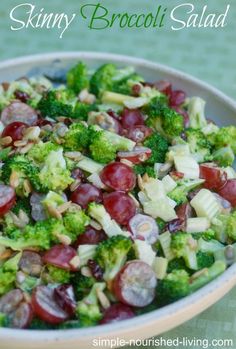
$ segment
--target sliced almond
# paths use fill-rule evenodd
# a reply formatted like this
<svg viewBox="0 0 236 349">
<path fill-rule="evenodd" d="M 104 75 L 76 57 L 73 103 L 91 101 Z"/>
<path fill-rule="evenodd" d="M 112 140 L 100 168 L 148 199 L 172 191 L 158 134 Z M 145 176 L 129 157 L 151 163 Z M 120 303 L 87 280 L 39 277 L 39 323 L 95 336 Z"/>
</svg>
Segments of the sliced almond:
<svg viewBox="0 0 236 349">
<path fill-rule="evenodd" d="M 25 179 L 23 183 L 24 190 L 27 195 L 31 193 L 32 191 L 32 187 L 28 179 Z"/>
<path fill-rule="evenodd" d="M 144 191 L 143 179 L 142 179 L 141 175 L 138 175 L 137 178 L 138 185 L 141 191 Z"/>
<path fill-rule="evenodd" d="M 80 179 L 76 179 L 70 186 L 70 191 L 72 192 L 76 190 L 79 186 L 81 184 L 81 180 Z"/>
<path fill-rule="evenodd" d="M 75 151 L 73 152 L 65 152 L 64 154 L 67 158 L 77 161 L 81 160 L 83 158 L 83 154 L 82 156 L 81 152 Z"/>
<path fill-rule="evenodd" d="M 127 194 L 132 198 L 134 202 L 136 207 L 139 208 L 140 206 L 140 204 L 138 200 L 130 193 Z"/>
<path fill-rule="evenodd" d="M 83 103 L 89 104 L 93 104 L 96 100 L 96 96 L 90 93 L 89 93 L 87 89 L 83 89 L 80 93 L 78 97 L 79 97 L 79 100 Z"/>
<path fill-rule="evenodd" d="M 66 202 L 61 205 L 57 207 L 57 212 L 59 212 L 61 214 L 68 210 L 69 206 L 70 208 L 71 202 L 72 201 L 67 201 L 69 202 Z"/>
<path fill-rule="evenodd" d="M 21 154 L 25 154 L 29 152 L 29 151 L 33 146 L 35 144 L 31 143 L 28 143 L 27 145 L 19 149 L 19 153 Z"/>
<path fill-rule="evenodd" d="M 132 162 L 126 159 L 121 159 L 120 162 L 125 164 L 130 167 L 133 167 L 134 165 Z"/>
<path fill-rule="evenodd" d="M 91 219 L 89 223 L 93 228 L 97 230 L 101 230 L 102 228 L 102 227 L 99 223 L 94 220 Z"/>
<path fill-rule="evenodd" d="M 47 205 L 47 210 L 50 216 L 58 219 L 61 219 L 62 217 L 60 212 L 58 212 L 57 208 L 53 207 L 54 206 Z"/>
<path fill-rule="evenodd" d="M 15 147 L 22 147 L 26 146 L 28 142 L 26 141 L 28 140 L 17 140 L 19 141 L 15 141 L 14 144 Z"/>
<path fill-rule="evenodd" d="M 38 139 L 40 135 L 40 133 L 41 131 L 39 126 L 34 126 L 26 128 L 23 132 L 23 139 L 28 141 L 29 140 L 34 141 Z"/>
<path fill-rule="evenodd" d="M 27 214 L 22 210 L 20 208 L 18 216 L 20 220 L 24 222 L 26 224 L 30 223 L 29 222 L 29 218 Z"/>
<path fill-rule="evenodd" d="M 19 182 L 19 177 L 16 171 L 13 170 L 10 176 L 9 182 L 12 187 L 15 188 L 18 186 L 20 181 Z"/>
<path fill-rule="evenodd" d="M 12 254 L 13 252 L 9 249 L 7 249 L 1 253 L 0 256 L 0 260 L 3 260 L 9 258 Z"/>
<path fill-rule="evenodd" d="M 64 234 L 56 234 L 56 236 L 61 243 L 65 245 L 70 245 L 72 241 L 70 237 Z"/>
<path fill-rule="evenodd" d="M 88 277 L 92 277 L 92 274 L 90 268 L 86 266 L 85 266 L 81 268 L 81 274 L 84 276 Z"/>
<path fill-rule="evenodd" d="M 79 256 L 74 256 L 70 261 L 69 263 L 72 267 L 76 269 L 80 267 L 80 260 Z"/>
<path fill-rule="evenodd" d="M 99 289 L 97 289 L 97 293 L 96 291 L 98 299 L 102 307 L 105 309 L 109 308 L 111 304 L 108 298 L 107 297 L 104 293 L 104 292 Z"/>
<path fill-rule="evenodd" d="M 0 144 L 4 146 L 10 145 L 12 142 L 12 138 L 9 136 L 7 136 L 0 139 Z"/>
<path fill-rule="evenodd" d="M 204 268 L 194 273 L 190 278 L 190 283 L 200 276 L 208 273 L 208 269 L 206 268 Z"/>
</svg>

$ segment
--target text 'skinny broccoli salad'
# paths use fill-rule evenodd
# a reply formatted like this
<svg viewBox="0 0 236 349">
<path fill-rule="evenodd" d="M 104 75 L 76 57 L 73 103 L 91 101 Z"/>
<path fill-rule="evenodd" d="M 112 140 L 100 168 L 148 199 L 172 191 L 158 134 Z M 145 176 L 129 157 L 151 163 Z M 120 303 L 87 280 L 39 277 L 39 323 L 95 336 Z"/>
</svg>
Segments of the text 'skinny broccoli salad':
<svg viewBox="0 0 236 349">
<path fill-rule="evenodd" d="M 205 101 L 198 97 L 187 97 L 184 91 L 174 90 L 168 81 L 147 82 L 131 67 L 119 69 L 112 64 L 105 64 L 95 71 L 89 71 L 84 63 L 80 62 L 68 72 L 65 84 L 59 86 L 44 77 L 23 79 L 0 85 L 1 128 L 0 151 L 1 170 L 0 179 L 0 327 L 40 329 L 74 328 L 99 325 L 127 319 L 166 305 L 190 294 L 220 275 L 236 258 L 236 175 L 232 166 L 236 149 L 236 126 L 231 126 L 220 128 L 204 116 Z"/>
</svg>

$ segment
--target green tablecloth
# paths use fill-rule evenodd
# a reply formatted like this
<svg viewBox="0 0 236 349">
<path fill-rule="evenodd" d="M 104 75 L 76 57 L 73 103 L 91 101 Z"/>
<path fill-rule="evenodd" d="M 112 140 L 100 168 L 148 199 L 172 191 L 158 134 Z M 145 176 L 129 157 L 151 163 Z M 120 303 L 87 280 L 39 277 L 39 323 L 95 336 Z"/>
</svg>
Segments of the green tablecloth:
<svg viewBox="0 0 236 349">
<path fill-rule="evenodd" d="M 71 27 L 65 33 L 61 40 L 56 30 L 24 29 L 20 31 L 10 31 L 10 25 L 9 12 L 13 7 L 22 2 L 14 0 L 1 0 L 0 5 L 0 60 L 30 54 L 54 51 L 80 50 L 103 51 L 131 55 L 145 58 L 177 68 L 204 80 L 217 87 L 232 97 L 236 98 L 236 71 L 235 66 L 236 46 L 235 42 L 236 28 L 236 0 L 196 0 L 192 2 L 198 10 L 207 4 L 210 12 L 221 13 L 225 8 L 227 4 L 231 5 L 227 21 L 227 27 L 215 29 L 190 28 L 178 31 L 170 30 L 170 21 L 167 21 L 164 29 L 124 29 L 116 28 L 101 30 L 92 30 L 88 29 L 86 22 L 78 19 L 72 23 Z M 236 349 L 236 319 L 234 315 L 236 310 L 236 290 L 233 290 L 219 302 L 200 315 L 171 331 L 164 334 L 163 338 L 185 337 L 187 334 L 189 338 L 229 338 L 234 339 L 234 345 Z M 161 1 L 153 0 L 127 0 L 111 1 L 105 0 L 100 2 L 109 9 L 110 13 L 117 12 L 128 12 L 137 13 L 146 12 L 150 10 L 154 11 L 158 5 L 167 6 L 169 10 L 184 2 L 179 0 L 165 0 Z M 91 3 L 98 3 L 94 0 L 87 1 L 71 0 L 50 0 L 38 0 L 33 2 L 38 10 L 43 6 L 46 12 L 65 12 L 70 14 L 78 11 L 82 4 Z"/>
</svg>

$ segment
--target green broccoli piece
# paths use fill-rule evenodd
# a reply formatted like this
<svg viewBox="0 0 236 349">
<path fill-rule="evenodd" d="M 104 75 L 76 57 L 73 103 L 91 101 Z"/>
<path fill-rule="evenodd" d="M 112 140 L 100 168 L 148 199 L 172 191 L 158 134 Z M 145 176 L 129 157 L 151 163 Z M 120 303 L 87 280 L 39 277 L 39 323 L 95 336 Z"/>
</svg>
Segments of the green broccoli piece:
<svg viewBox="0 0 236 349">
<path fill-rule="evenodd" d="M 16 203 L 12 209 L 11 210 L 14 214 L 18 215 L 21 209 L 24 212 L 30 217 L 31 211 L 30 200 L 29 202 L 28 198 L 23 197 L 25 198 L 21 198 L 17 199 Z"/>
<path fill-rule="evenodd" d="M 95 259 L 100 266 L 104 271 L 104 280 L 109 281 L 113 279 L 125 263 L 127 259 L 127 255 L 132 246 L 131 240 L 125 237 L 120 235 L 116 235 L 100 243 L 97 247 L 96 252 Z"/>
<path fill-rule="evenodd" d="M 5 271 L 1 266 L 0 269 L 0 296 L 3 295 L 9 291 L 14 288 L 16 276 L 16 271 Z"/>
<path fill-rule="evenodd" d="M 98 109 L 99 108 L 95 105 L 97 104 L 86 104 L 81 102 L 77 102 L 73 110 L 73 115 L 72 113 L 71 118 L 76 119 L 87 121 L 89 112 L 93 111 L 97 111 Z"/>
<path fill-rule="evenodd" d="M 118 93 L 126 95 L 132 95 L 132 88 L 134 85 L 143 81 L 143 78 L 133 71 L 133 69 L 129 67 L 126 68 L 122 70 L 123 72 L 124 77 L 122 79 L 122 76 L 117 76 L 118 81 L 117 81 L 114 79 L 113 78 L 114 82 L 112 87 L 112 91 Z"/>
<path fill-rule="evenodd" d="M 73 181 L 70 171 L 66 167 L 66 162 L 63 156 L 63 149 L 61 148 L 56 151 L 51 151 L 45 160 L 44 165 L 41 170 L 39 174 L 39 178 L 42 186 L 43 186 L 49 190 L 56 191 L 62 191 L 66 189 Z"/>
<path fill-rule="evenodd" d="M 217 149 L 229 146 L 231 147 L 235 155 L 236 153 L 236 127 L 234 126 L 227 126 L 229 127 L 224 127 L 220 129 L 219 130 L 215 135 L 214 138 L 214 144 Z"/>
<path fill-rule="evenodd" d="M 194 240 L 191 234 L 185 233 L 179 232 L 181 233 L 176 233 L 172 235 L 171 242 L 171 249 L 174 254 L 178 258 L 182 257 L 185 261 L 187 267 L 191 269 L 196 270 L 198 269 L 197 260 L 196 254 L 198 246 L 196 240 Z"/>
<path fill-rule="evenodd" d="M 186 266 L 184 259 L 182 257 L 180 258 L 175 258 L 169 261 L 168 264 L 167 273 L 170 273 L 174 271 L 175 270 L 187 270 L 188 272 L 190 271 Z"/>
<path fill-rule="evenodd" d="M 102 291 L 105 289 L 106 285 L 105 283 L 95 283 L 92 287 L 92 288 L 90 292 L 87 296 L 77 303 L 76 314 L 76 315 L 79 319 L 82 328 L 83 327 L 92 326 L 97 324 L 102 318 L 102 313 L 100 309 L 98 304 L 97 293 L 98 290 Z"/>
<path fill-rule="evenodd" d="M 165 157 L 168 150 L 168 141 L 160 134 L 156 132 L 155 132 L 144 141 L 144 146 L 150 148 L 152 152 L 151 156 L 145 163 L 153 165 L 156 163 L 161 163 L 165 162 Z"/>
<path fill-rule="evenodd" d="M 218 163 L 219 165 L 223 167 L 232 166 L 233 163 L 235 158 L 234 153 L 231 147 L 232 146 L 228 146 L 220 148 L 213 152 L 212 156 L 214 161 Z"/>
<path fill-rule="evenodd" d="M 43 275 L 43 279 L 49 283 L 57 283 L 62 284 L 70 282 L 71 276 L 71 275 L 70 271 L 59 268 L 55 266 L 47 264 L 47 271 L 45 271 Z"/>
<path fill-rule="evenodd" d="M 91 157 L 96 161 L 100 163 L 104 163 L 105 164 L 113 161 L 116 157 L 116 150 L 117 152 L 116 146 L 111 143 L 106 137 L 104 132 L 102 131 L 97 131 L 96 133 L 95 131 L 93 137 L 91 137 L 91 143 L 89 147 L 91 153 Z"/>
<path fill-rule="evenodd" d="M 197 240 L 201 238 L 207 241 L 209 241 L 216 238 L 216 234 L 214 230 L 212 229 L 208 229 L 207 231 L 199 233 L 194 233 L 192 234 L 193 238 Z"/>
<path fill-rule="evenodd" d="M 89 132 L 86 126 L 81 123 L 74 123 L 70 125 L 69 129 L 66 133 L 64 137 L 64 141 L 63 146 L 66 150 L 75 151 L 79 151 L 83 150 L 88 147 L 89 139 Z"/>
<path fill-rule="evenodd" d="M 188 191 L 186 191 L 186 188 L 182 186 L 178 186 L 170 192 L 168 193 L 168 197 L 173 200 L 179 205 L 183 204 L 187 202 L 187 197 Z"/>
<path fill-rule="evenodd" d="M 140 175 L 142 176 L 146 173 L 147 173 L 149 177 L 155 178 L 157 177 L 153 166 L 149 166 L 144 164 L 138 164 L 133 167 L 133 169 L 136 175 Z"/>
<path fill-rule="evenodd" d="M 37 106 L 37 109 L 41 112 L 42 116 L 47 117 L 55 118 L 59 116 L 69 117 L 74 114 L 73 113 L 73 105 L 69 104 L 68 102 L 62 101 L 63 99 L 67 100 L 67 98 L 65 98 L 65 94 L 60 93 L 60 91 L 52 90 L 44 94 Z"/>
<path fill-rule="evenodd" d="M 105 64 L 98 68 L 92 76 L 90 80 L 90 88 L 91 92 L 97 96 L 101 95 L 104 91 L 108 90 L 108 91 L 112 90 L 113 82 L 112 78 L 116 75 L 117 71 L 117 70 L 114 64 L 113 64 L 107 63 L 109 64 Z"/>
<path fill-rule="evenodd" d="M 6 147 L 8 148 L 1 149 L 0 152 L 0 161 L 4 161 L 8 159 L 9 155 L 9 153 L 10 153 L 12 149 L 11 147 Z"/>
<path fill-rule="evenodd" d="M 197 254 L 197 259 L 198 269 L 209 268 L 214 262 L 215 261 L 213 255 L 211 254 L 200 251 L 198 251 Z"/>
<path fill-rule="evenodd" d="M 198 241 L 198 249 L 199 251 L 211 254 L 214 254 L 216 251 L 221 250 L 224 248 L 224 245 L 219 242 L 218 240 L 212 239 L 208 241 L 202 238 L 201 237 Z"/>
<path fill-rule="evenodd" d="M 32 330 L 48 330 L 57 329 L 57 327 L 58 326 L 47 323 L 36 317 L 34 317 L 29 326 L 29 329 Z"/>
<path fill-rule="evenodd" d="M 157 300 L 159 304 L 164 305 L 168 304 L 179 299 L 184 297 L 190 294 L 189 276 L 186 271 L 182 269 L 177 269 L 179 270 L 174 270 L 170 273 L 166 275 L 166 276 L 163 280 L 159 280 L 159 282 L 157 288 Z"/>
<path fill-rule="evenodd" d="M 0 328 L 3 327 L 8 327 L 9 320 L 7 315 L 4 313 L 0 312 Z"/>
<path fill-rule="evenodd" d="M 90 144 L 89 148 L 91 153 L 92 158 L 96 161 L 102 163 L 107 163 L 113 161 L 116 157 L 116 151 L 129 151 L 134 149 L 135 143 L 129 139 L 121 136 L 115 133 L 105 130 L 104 130 L 97 126 L 89 126 L 90 138 Z"/>
<path fill-rule="evenodd" d="M 144 109 L 144 111 L 148 116 L 146 123 L 148 126 L 152 127 L 169 138 L 173 138 L 179 136 L 184 129 L 184 123 L 183 116 L 179 114 L 174 110 L 168 107 L 163 101 L 160 97 L 154 97 L 150 102 Z"/>
<path fill-rule="evenodd" d="M 8 238 L 0 235 L 0 245 L 10 248 L 14 250 L 20 250 L 24 249 L 28 247 L 37 247 L 44 250 L 48 250 L 53 242 L 57 241 L 56 236 L 57 234 L 65 232 L 65 229 L 61 221 L 53 218 L 45 220 L 37 222 L 35 225 L 27 225 L 21 233 L 22 234 L 16 234 L 15 240 L 14 238 Z M 18 233 L 19 231 L 17 228 L 16 230 Z"/>
<path fill-rule="evenodd" d="M 59 145 L 56 144 L 49 141 L 47 142 L 41 142 L 34 145 L 29 151 L 27 155 L 28 157 L 37 163 L 43 163 L 51 151 L 56 151 L 60 148 Z"/>
<path fill-rule="evenodd" d="M 196 158 L 197 158 L 198 162 L 202 162 L 211 161 L 212 159 L 211 153 L 212 151 L 212 146 L 208 139 L 207 138 L 203 133 L 201 130 L 191 128 L 186 131 L 187 141 L 189 145 L 190 151 L 191 153 L 195 154 Z"/>
<path fill-rule="evenodd" d="M 88 70 L 86 65 L 82 62 L 78 62 L 78 64 L 70 69 L 67 74 L 67 86 L 71 89 L 77 94 L 82 90 L 88 88 L 89 86 Z"/>
<path fill-rule="evenodd" d="M 70 237 L 72 242 L 76 241 L 77 236 L 81 234 L 85 231 L 86 227 L 89 223 L 90 220 L 83 210 L 76 210 L 72 211 L 67 211 L 64 216 L 63 219 L 64 225 L 67 231 L 68 232 L 66 234 Z"/>
<path fill-rule="evenodd" d="M 35 191 L 41 191 L 43 186 L 41 185 L 39 177 L 39 172 L 40 172 L 39 168 L 23 155 L 16 155 L 8 158 L 5 162 L 2 168 L 1 173 L 1 178 L 4 183 L 9 184 L 11 174 L 14 172 L 15 176 L 18 180 L 18 184 L 16 188 L 16 194 L 22 197 L 30 195 L 25 189 L 24 184 L 25 180 L 29 180 Z"/>
<path fill-rule="evenodd" d="M 84 298 L 90 291 L 93 285 L 95 284 L 96 280 L 92 277 L 88 277 L 83 275 L 79 273 L 75 273 L 72 279 L 71 278 L 71 282 L 73 285 L 74 290 L 76 297 L 76 299 L 80 300 Z"/>
<path fill-rule="evenodd" d="M 81 328 L 81 326 L 80 321 L 76 320 L 69 320 L 71 321 L 66 321 L 60 324 L 59 324 L 58 328 L 61 329 L 70 329 Z"/>
</svg>

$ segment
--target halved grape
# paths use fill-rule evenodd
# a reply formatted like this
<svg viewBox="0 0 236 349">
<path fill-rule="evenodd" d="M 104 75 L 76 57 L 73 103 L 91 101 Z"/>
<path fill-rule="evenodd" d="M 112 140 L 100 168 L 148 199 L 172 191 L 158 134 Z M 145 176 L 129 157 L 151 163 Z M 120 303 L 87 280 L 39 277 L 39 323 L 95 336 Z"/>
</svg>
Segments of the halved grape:
<svg viewBox="0 0 236 349">
<path fill-rule="evenodd" d="M 112 323 L 124 320 L 129 319 L 135 316 L 135 314 L 131 307 L 127 305 L 120 303 L 114 303 L 116 304 L 112 304 L 109 308 L 105 310 L 102 320 L 101 319 L 100 324 L 103 324 Z"/>
<path fill-rule="evenodd" d="M 51 264 L 65 270 L 74 270 L 73 266 L 70 263 L 70 262 L 74 256 L 75 257 L 77 254 L 76 250 L 70 246 L 64 245 L 60 244 L 62 245 L 54 245 L 50 250 L 46 251 L 42 258 L 44 263 Z"/>
<path fill-rule="evenodd" d="M 123 225 L 127 225 L 130 219 L 135 215 L 136 209 L 135 203 L 133 199 L 129 196 L 126 194 L 122 192 L 117 191 L 107 194 L 104 195 L 103 203 L 105 208 L 112 218 L 116 220 L 119 224 Z"/>
<path fill-rule="evenodd" d="M 158 239 L 159 229 L 155 220 L 151 217 L 146 215 L 141 214 L 137 214 L 131 218 L 129 222 L 129 227 L 131 232 L 134 237 L 135 238 L 144 240 L 151 244 L 155 243 Z"/>
<path fill-rule="evenodd" d="M 72 194 L 71 193 L 70 200 L 74 203 L 75 203 L 79 205 L 83 208 L 86 209 L 89 203 L 94 202 L 98 202 L 96 203 L 102 202 L 102 191 L 93 185 L 88 183 L 84 183 L 80 185 L 79 186 Z"/>
<path fill-rule="evenodd" d="M 1 184 L 0 185 L 0 216 L 4 215 L 5 214 L 14 206 L 16 198 L 15 192 L 13 188 L 9 186 Z"/>
<path fill-rule="evenodd" d="M 108 187 L 115 190 L 125 191 L 126 192 L 132 190 L 135 186 L 136 181 L 136 177 L 132 168 L 125 164 L 120 162 L 114 162 L 109 164 L 104 167 L 100 174 L 101 181 Z"/>
</svg>

